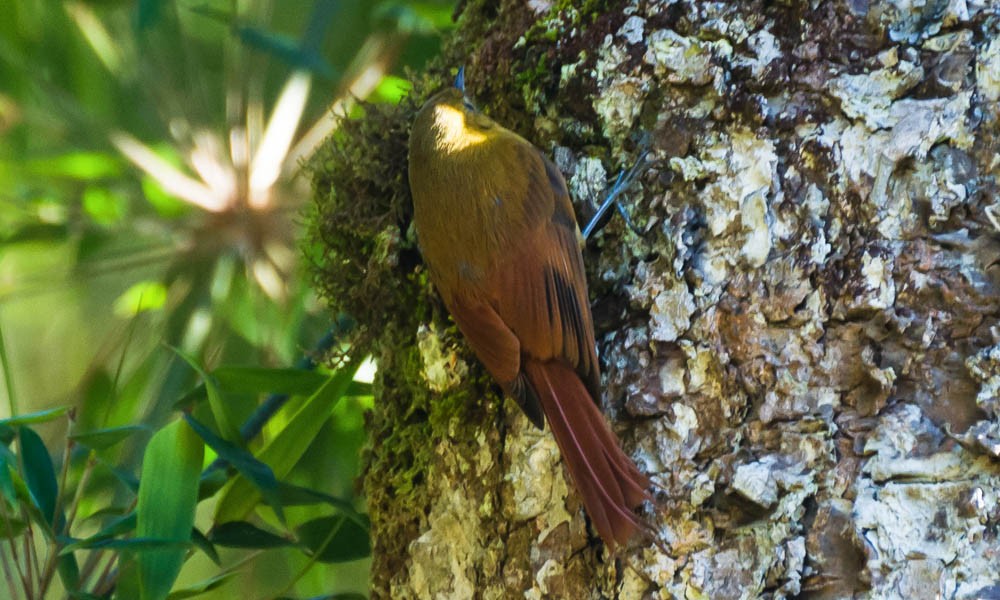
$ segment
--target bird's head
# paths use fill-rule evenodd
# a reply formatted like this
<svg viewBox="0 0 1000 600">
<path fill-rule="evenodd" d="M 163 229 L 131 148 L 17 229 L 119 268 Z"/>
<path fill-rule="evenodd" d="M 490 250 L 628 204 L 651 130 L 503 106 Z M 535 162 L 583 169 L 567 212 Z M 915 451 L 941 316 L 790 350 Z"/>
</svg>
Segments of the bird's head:
<svg viewBox="0 0 1000 600">
<path fill-rule="evenodd" d="M 414 122 L 414 134 L 425 135 L 433 142 L 436 150 L 446 153 L 459 152 L 481 144 L 489 139 L 495 133 L 496 127 L 494 121 L 479 112 L 465 94 L 464 66 L 459 72 L 455 80 L 454 86 L 444 89 L 433 96 L 423 105 Z"/>
</svg>

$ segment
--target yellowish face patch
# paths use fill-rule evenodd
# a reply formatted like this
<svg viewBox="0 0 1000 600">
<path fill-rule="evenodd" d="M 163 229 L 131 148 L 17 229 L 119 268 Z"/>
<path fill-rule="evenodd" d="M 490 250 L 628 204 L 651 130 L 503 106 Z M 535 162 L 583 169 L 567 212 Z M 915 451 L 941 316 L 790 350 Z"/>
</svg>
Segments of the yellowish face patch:
<svg viewBox="0 0 1000 600">
<path fill-rule="evenodd" d="M 483 142 L 488 138 L 485 134 L 465 125 L 465 112 L 446 104 L 440 104 L 434 107 L 434 128 L 436 132 L 437 144 L 442 151 L 449 153 L 458 152 Z"/>
</svg>

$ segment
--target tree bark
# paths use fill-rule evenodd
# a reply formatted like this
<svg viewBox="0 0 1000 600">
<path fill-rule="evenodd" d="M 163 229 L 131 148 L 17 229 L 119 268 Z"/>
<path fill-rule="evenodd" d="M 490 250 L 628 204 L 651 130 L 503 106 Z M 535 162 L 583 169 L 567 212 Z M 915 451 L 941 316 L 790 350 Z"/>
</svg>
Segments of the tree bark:
<svg viewBox="0 0 1000 600">
<path fill-rule="evenodd" d="M 375 108 L 328 147 L 316 169 L 319 282 L 335 306 L 354 315 L 380 366 L 364 484 L 373 523 L 373 598 L 748 598 L 761 597 L 1000 598 L 1000 295 L 1000 210 L 995 179 L 1000 171 L 1000 14 L 987 0 L 701 1 L 570 2 L 466 1 L 440 64 L 417 81 L 413 98 L 399 107 Z M 464 62 L 470 95 L 482 110 L 551 154 L 565 175 L 583 222 L 612 175 L 648 147 L 653 164 L 622 198 L 636 231 L 615 215 L 585 250 L 602 366 L 606 413 L 632 457 L 657 484 L 656 504 L 642 515 L 657 533 L 661 548 L 641 538 L 611 557 L 589 528 L 550 433 L 534 430 L 512 402 L 502 402 L 435 296 L 417 259 L 405 181 L 405 141 L 414 110 Z"/>
</svg>

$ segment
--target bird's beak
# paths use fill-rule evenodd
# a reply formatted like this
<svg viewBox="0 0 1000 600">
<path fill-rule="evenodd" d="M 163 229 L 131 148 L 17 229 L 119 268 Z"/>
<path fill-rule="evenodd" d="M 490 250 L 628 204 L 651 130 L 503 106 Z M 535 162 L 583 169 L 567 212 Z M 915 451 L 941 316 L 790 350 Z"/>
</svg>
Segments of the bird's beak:
<svg viewBox="0 0 1000 600">
<path fill-rule="evenodd" d="M 464 95 L 465 89 L 465 84 L 464 65 L 459 70 L 454 82 L 454 87 L 461 91 Z"/>
</svg>

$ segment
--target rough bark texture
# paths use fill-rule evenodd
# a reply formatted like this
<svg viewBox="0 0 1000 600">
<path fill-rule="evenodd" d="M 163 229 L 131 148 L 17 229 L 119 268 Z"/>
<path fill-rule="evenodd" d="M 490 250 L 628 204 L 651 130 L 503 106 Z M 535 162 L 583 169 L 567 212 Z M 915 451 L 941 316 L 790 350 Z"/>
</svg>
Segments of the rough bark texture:
<svg viewBox="0 0 1000 600">
<path fill-rule="evenodd" d="M 1000 15 L 987 0 L 697 1 L 570 2 L 469 0 L 460 9 L 458 28 L 437 68 L 417 82 L 413 99 L 399 107 L 377 109 L 345 128 L 316 164 L 318 281 L 336 307 L 355 316 L 380 368 L 364 485 L 373 522 L 374 598 L 734 598 L 745 597 L 1000 598 L 1000 267 L 1000 205 L 996 201 L 1000 140 Z M 469 89 L 484 111 L 551 153 L 568 180 L 582 220 L 612 174 L 648 145 L 655 161 L 623 201 L 641 234 L 615 216 L 586 248 L 608 414 L 628 451 L 662 489 L 644 515 L 669 553 L 643 540 L 610 557 L 589 529 L 548 432 L 535 431 L 512 403 L 500 401 L 425 280 L 413 239 L 405 170 L 407 127 L 418 104 L 446 80 L 445 69 L 465 63 Z"/>
</svg>

